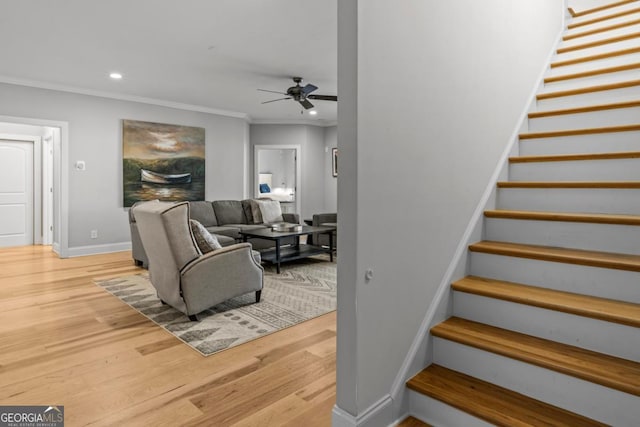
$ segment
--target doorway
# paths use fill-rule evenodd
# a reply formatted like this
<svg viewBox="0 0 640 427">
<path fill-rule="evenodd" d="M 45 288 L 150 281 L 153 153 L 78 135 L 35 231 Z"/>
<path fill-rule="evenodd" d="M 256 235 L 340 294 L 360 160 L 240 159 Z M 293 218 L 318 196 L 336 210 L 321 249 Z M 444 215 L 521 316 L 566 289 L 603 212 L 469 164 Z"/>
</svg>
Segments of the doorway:
<svg viewBox="0 0 640 427">
<path fill-rule="evenodd" d="M 283 212 L 292 213 L 301 213 L 301 197 L 299 189 L 301 188 L 300 145 L 254 145 L 254 198 L 267 197 L 280 202 Z"/>
<path fill-rule="evenodd" d="M 0 121 L 0 216 L 3 220 L 0 224 L 0 247 L 21 246 L 38 244 L 53 245 L 55 251 L 59 253 L 60 243 L 53 235 L 58 231 L 54 225 L 60 220 L 59 203 L 56 203 L 56 193 L 59 193 L 59 180 L 55 180 L 54 170 L 59 173 L 59 164 L 56 168 L 54 153 L 60 149 L 60 128 L 33 125 L 25 123 Z"/>
</svg>

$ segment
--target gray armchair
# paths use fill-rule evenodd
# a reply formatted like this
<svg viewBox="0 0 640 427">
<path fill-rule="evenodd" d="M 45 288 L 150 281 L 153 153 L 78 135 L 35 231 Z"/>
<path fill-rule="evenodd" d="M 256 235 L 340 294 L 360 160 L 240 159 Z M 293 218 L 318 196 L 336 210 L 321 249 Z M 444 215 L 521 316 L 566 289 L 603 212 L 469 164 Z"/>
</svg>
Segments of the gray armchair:
<svg viewBox="0 0 640 427">
<path fill-rule="evenodd" d="M 137 225 L 133 212 L 134 207 L 143 202 L 135 202 L 129 210 L 129 220 L 131 236 L 132 246 L 132 255 L 134 262 L 136 266 L 140 266 L 144 268 L 148 268 L 148 259 L 146 253 L 142 244 L 138 230 Z"/>
<path fill-rule="evenodd" d="M 312 226 L 337 226 L 337 213 L 322 213 L 318 214 L 314 214 L 312 217 Z M 326 234 L 321 234 L 317 233 L 313 235 L 313 244 L 321 246 L 329 246 L 329 236 Z M 333 243 L 335 249 L 337 246 L 337 232 L 334 232 Z"/>
<path fill-rule="evenodd" d="M 247 243 L 236 244 L 212 251 L 204 255 L 198 249 L 189 224 L 189 206 L 187 202 L 179 203 L 159 202 L 143 202 L 133 207 L 138 232 L 147 255 L 151 282 L 161 300 L 184 313 L 193 321 L 197 320 L 196 315 L 206 309 L 231 298 L 251 292 L 256 292 L 256 302 L 260 302 L 260 296 L 263 285 L 263 269 L 252 253 L 251 245 Z"/>
</svg>

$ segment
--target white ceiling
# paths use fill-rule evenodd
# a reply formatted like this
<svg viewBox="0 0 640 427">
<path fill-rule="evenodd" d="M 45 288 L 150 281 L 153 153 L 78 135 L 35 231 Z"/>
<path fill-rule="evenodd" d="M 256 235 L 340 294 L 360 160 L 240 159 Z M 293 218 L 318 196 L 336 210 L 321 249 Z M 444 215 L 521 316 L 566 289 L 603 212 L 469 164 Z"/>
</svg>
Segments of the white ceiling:
<svg viewBox="0 0 640 427">
<path fill-rule="evenodd" d="M 2 1 L 0 8 L 0 81 L 129 98 L 145 98 L 172 103 L 186 104 L 196 109 L 246 114 L 252 122 L 312 122 L 320 124 L 336 123 L 336 102 L 312 100 L 318 112 L 316 118 L 301 112 L 301 106 L 292 100 L 264 104 L 260 103 L 283 96 L 257 91 L 258 88 L 282 91 L 293 85 L 291 76 L 303 76 L 304 83 L 312 83 L 320 88 L 314 93 L 337 95 L 337 0 L 41 0 Z M 124 74 L 123 80 L 115 81 L 107 77 L 112 70 Z"/>
</svg>

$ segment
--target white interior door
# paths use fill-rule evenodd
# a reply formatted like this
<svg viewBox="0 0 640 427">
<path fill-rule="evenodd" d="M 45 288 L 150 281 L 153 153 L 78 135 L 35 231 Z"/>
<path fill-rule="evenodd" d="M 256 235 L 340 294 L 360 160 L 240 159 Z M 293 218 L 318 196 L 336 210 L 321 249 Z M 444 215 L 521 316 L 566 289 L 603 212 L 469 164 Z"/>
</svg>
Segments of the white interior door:
<svg viewBox="0 0 640 427">
<path fill-rule="evenodd" d="M 0 139 L 0 247 L 30 245 L 34 244 L 34 222 L 33 218 L 34 202 L 34 147 L 32 142 L 18 141 Z"/>
</svg>

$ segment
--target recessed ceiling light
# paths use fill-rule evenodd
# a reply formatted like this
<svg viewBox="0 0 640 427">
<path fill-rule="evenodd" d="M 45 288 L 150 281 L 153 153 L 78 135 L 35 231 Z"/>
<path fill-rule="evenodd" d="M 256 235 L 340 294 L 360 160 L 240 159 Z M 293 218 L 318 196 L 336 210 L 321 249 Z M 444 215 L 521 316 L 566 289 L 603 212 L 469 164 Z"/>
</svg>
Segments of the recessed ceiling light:
<svg viewBox="0 0 640 427">
<path fill-rule="evenodd" d="M 311 115 L 317 115 L 317 111 L 316 110 L 312 110 L 308 113 Z"/>
<path fill-rule="evenodd" d="M 109 74 L 110 78 L 117 80 L 122 79 L 122 74 L 115 72 L 113 72 Z"/>
</svg>

